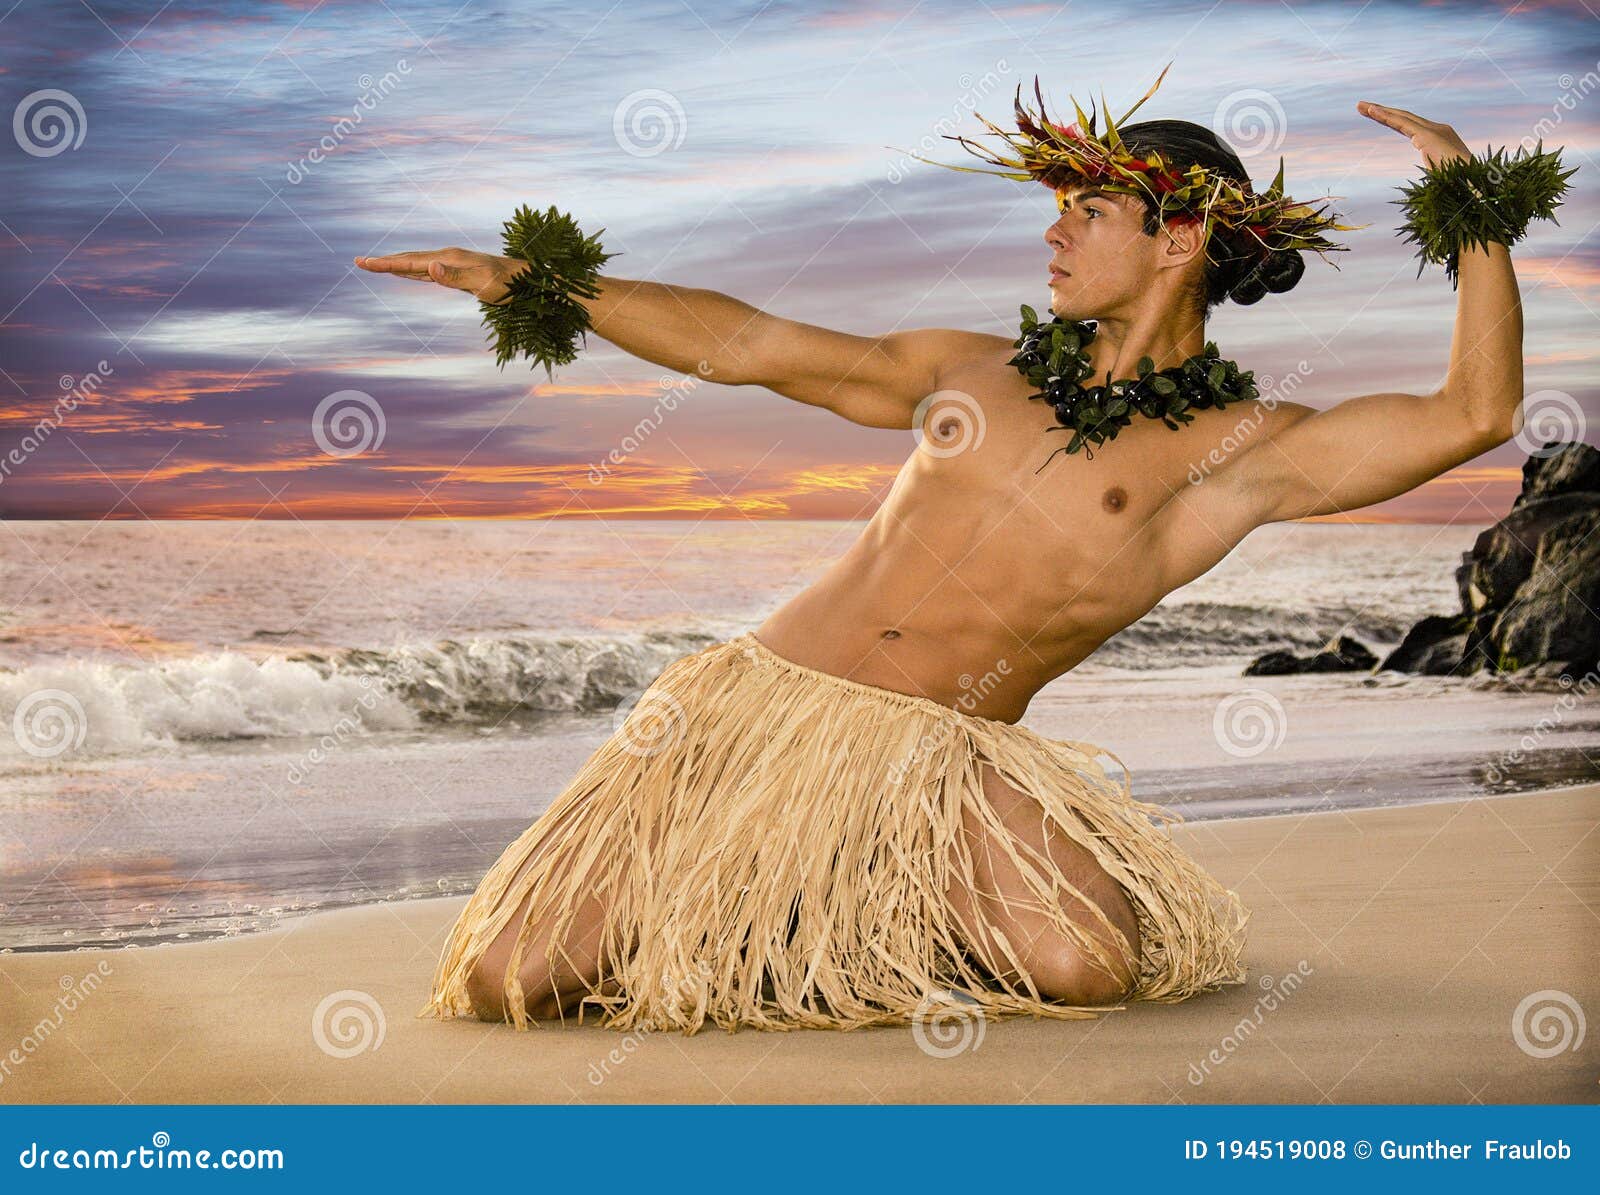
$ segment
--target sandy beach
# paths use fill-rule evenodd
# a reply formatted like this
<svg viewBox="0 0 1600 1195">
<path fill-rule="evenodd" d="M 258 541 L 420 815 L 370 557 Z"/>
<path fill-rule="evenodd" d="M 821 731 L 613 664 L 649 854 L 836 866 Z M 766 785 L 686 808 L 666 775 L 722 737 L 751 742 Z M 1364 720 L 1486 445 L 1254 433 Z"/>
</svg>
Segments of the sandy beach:
<svg viewBox="0 0 1600 1195">
<path fill-rule="evenodd" d="M 637 1034 L 551 1023 L 521 1034 L 503 1025 L 415 1018 L 460 896 L 319 913 L 243 939 L 120 950 L 11 954 L 0 960 L 0 1103 L 540 1102 L 1439 1102 L 1443 1103 L 1600 1102 L 1600 1046 L 1592 1031 L 1555 1052 L 1564 1002 L 1593 1016 L 1600 1007 L 1600 785 L 1551 793 L 1370 810 L 1283 815 L 1178 827 L 1178 839 L 1252 908 L 1246 984 L 1174 1005 L 1134 1004 L 1094 1020 L 964 1023 L 948 1041 L 896 1027 L 849 1032 Z M 1512 1022 L 1524 1001 L 1521 1038 Z"/>
</svg>

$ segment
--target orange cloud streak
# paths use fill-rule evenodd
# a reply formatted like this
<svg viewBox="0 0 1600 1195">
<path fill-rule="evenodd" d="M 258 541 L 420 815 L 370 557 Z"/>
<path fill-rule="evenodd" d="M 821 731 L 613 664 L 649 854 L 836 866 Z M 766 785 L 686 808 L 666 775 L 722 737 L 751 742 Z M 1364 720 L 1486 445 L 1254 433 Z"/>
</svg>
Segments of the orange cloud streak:
<svg viewBox="0 0 1600 1195">
<path fill-rule="evenodd" d="M 1516 263 L 1518 270 L 1536 278 L 1541 284 L 1551 282 L 1558 283 L 1571 289 L 1584 289 L 1600 286 L 1600 263 L 1590 262 L 1569 256 L 1565 258 L 1545 257 L 1519 258 Z"/>
</svg>

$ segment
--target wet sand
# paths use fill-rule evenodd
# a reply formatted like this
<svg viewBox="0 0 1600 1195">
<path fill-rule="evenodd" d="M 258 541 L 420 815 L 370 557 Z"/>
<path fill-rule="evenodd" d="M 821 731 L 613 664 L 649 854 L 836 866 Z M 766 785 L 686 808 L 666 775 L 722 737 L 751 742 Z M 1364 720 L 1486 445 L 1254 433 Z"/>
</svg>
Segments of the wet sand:
<svg viewBox="0 0 1600 1195">
<path fill-rule="evenodd" d="M 416 1018 L 445 935 L 464 897 L 397 902 L 305 916 L 259 936 L 123 950 L 0 956 L 0 1103 L 541 1102 L 1438 1102 L 1443 1103 L 1600 1102 L 1600 1030 L 1554 1051 L 1574 1006 L 1592 1019 L 1600 1013 L 1600 785 L 1545 794 L 1193 824 L 1176 829 L 1178 840 L 1251 908 L 1247 983 L 1174 1005 L 1134 1004 L 1092 1020 L 965 1023 L 947 1044 L 901 1027 L 847 1032 L 651 1034 L 548 1024 L 521 1034 L 504 1025 Z"/>
</svg>

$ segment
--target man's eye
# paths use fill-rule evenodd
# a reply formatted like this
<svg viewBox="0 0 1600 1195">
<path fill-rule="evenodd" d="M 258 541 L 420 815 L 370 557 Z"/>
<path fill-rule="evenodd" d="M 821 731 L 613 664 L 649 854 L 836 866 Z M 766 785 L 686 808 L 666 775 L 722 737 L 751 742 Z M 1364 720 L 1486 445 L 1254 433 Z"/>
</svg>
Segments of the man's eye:
<svg viewBox="0 0 1600 1195">
<path fill-rule="evenodd" d="M 1103 214 L 1100 209 L 1091 206 L 1084 209 L 1087 213 L 1094 214 Z"/>
</svg>

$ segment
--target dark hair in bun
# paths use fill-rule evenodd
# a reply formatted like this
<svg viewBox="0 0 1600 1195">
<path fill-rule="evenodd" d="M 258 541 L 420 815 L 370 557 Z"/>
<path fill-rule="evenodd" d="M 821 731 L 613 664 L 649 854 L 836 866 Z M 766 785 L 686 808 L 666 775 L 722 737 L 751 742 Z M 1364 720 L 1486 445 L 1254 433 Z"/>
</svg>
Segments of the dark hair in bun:
<svg viewBox="0 0 1600 1195">
<path fill-rule="evenodd" d="M 1259 257 L 1254 264 L 1233 283 L 1227 296 L 1240 305 L 1249 305 L 1259 301 L 1266 293 L 1282 293 L 1291 289 L 1299 280 L 1305 269 L 1302 253 L 1297 250 L 1273 250 Z"/>
<path fill-rule="evenodd" d="M 1254 239 L 1239 239 L 1220 227 L 1215 230 L 1208 248 L 1202 283 L 1193 295 L 1194 305 L 1206 315 L 1227 298 L 1245 306 L 1255 303 L 1267 294 L 1287 292 L 1296 285 L 1304 271 L 1304 256 L 1299 250 L 1273 250 L 1265 253 Z M 1118 130 L 1125 145 L 1137 155 L 1159 152 L 1164 160 L 1181 169 L 1198 162 L 1208 170 L 1249 186 L 1249 174 L 1238 156 L 1207 127 L 1183 120 L 1157 120 L 1134 123 Z M 1146 207 L 1145 231 L 1152 236 L 1161 232 L 1158 211 L 1154 202 L 1143 196 Z"/>
</svg>

